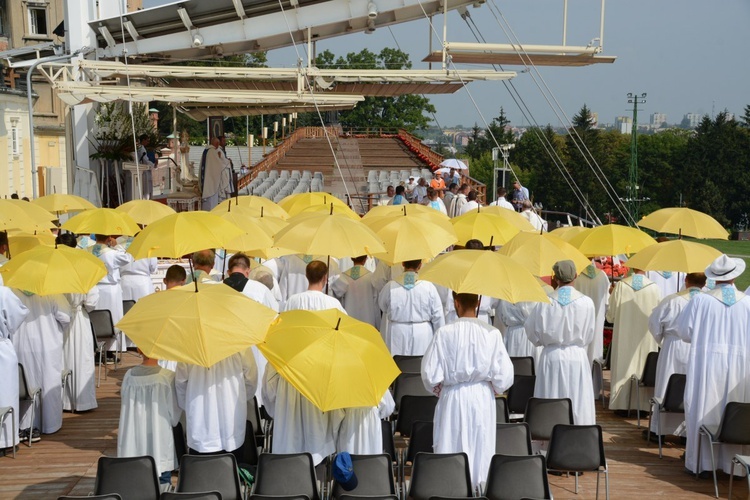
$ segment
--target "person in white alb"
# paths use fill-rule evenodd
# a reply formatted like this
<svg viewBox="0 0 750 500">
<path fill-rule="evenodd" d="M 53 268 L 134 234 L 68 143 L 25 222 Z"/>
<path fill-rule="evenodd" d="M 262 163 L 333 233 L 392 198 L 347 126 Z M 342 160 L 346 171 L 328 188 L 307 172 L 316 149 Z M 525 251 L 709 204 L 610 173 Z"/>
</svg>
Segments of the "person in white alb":
<svg viewBox="0 0 750 500">
<path fill-rule="evenodd" d="M 157 271 L 158 262 L 156 257 L 140 259 L 123 266 L 120 271 L 121 275 L 121 284 L 123 300 L 130 300 L 137 301 L 141 298 L 155 292 L 155 290 L 151 275 Z M 123 248 L 127 249 L 132 241 L 132 238 L 128 238 Z"/>
<path fill-rule="evenodd" d="M 594 333 L 594 339 L 589 345 L 587 350 L 590 363 L 593 364 L 594 360 L 603 358 L 603 332 L 607 305 L 609 297 L 609 288 L 610 284 L 609 279 L 605 273 L 593 264 L 589 264 L 578 276 L 573 285 L 575 289 L 592 299 L 595 307 L 596 315 Z"/>
<path fill-rule="evenodd" d="M 497 200 L 491 203 L 490 202 L 490 206 L 499 206 L 511 210 L 515 211 L 514 206 L 506 199 L 507 191 L 504 187 L 500 187 L 497 192 Z"/>
<path fill-rule="evenodd" d="M 468 457 L 472 483 L 475 487 L 486 481 L 490 462 L 495 450 L 496 417 L 495 396 L 501 394 L 512 385 L 514 373 L 512 364 L 503 344 L 499 330 L 476 318 L 478 296 L 473 294 L 454 294 L 454 305 L 459 317 L 454 323 L 439 328 L 430 342 L 422 359 L 421 376 L 425 388 L 439 397 L 434 417 L 433 448 L 435 453 L 450 453 L 465 452 Z"/>
<path fill-rule="evenodd" d="M 699 436 L 699 430 L 702 424 L 717 429 L 728 402 L 750 403 L 750 337 L 747 332 L 750 321 L 750 297 L 737 290 L 734 282 L 745 270 L 746 265 L 743 259 L 721 255 L 705 269 L 706 278 L 715 280 L 716 286 L 713 290 L 695 295 L 690 301 L 677 320 L 677 331 L 681 338 L 690 344 L 685 395 L 685 413 L 687 441 L 685 467 L 696 474 L 711 469 L 711 457 L 706 440 L 699 456 L 697 448 Z M 728 474 L 738 473 L 731 463 L 734 454 L 750 455 L 750 446 L 720 444 L 714 447 L 717 467 Z"/>
<path fill-rule="evenodd" d="M 365 255 L 353 258 L 353 267 L 340 274 L 330 287 L 334 296 L 338 298 L 349 315 L 374 327 L 379 328 L 381 313 L 377 301 L 377 295 L 373 283 L 373 274 L 365 266 L 369 257 Z"/>
<path fill-rule="evenodd" d="M 572 287 L 577 275 L 574 262 L 570 260 L 556 262 L 553 268 L 553 286 L 557 288 L 549 297 L 550 303 L 536 303 L 525 325 L 527 335 L 533 344 L 543 347 L 539 358 L 534 396 L 538 398 L 571 398 L 575 425 L 592 425 L 596 423 L 595 407 L 591 371 L 586 349 L 594 337 L 595 309 L 592 300 Z"/>
<path fill-rule="evenodd" d="M 307 290 L 290 296 L 286 302 L 284 308 L 285 311 L 298 309 L 311 310 L 321 310 L 334 308 L 346 313 L 340 302 L 334 297 L 325 294 L 324 290 L 327 282 L 328 268 L 324 262 L 314 260 L 307 265 L 305 271 L 308 284 Z"/>
<path fill-rule="evenodd" d="M 0 427 L 0 449 L 9 448 L 19 444 L 19 393 L 18 370 L 18 358 L 14 347 L 11 338 L 29 313 L 28 309 L 10 289 L 0 284 L 0 378 L 3 382 L 0 391 L 0 407 L 13 407 L 13 417 L 6 418 Z"/>
</svg>

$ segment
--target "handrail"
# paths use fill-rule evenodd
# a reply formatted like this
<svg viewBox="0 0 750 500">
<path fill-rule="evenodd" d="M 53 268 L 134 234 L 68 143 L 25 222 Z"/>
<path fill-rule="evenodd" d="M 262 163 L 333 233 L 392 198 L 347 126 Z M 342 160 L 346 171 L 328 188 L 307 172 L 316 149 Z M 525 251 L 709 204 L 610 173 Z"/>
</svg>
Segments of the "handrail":
<svg viewBox="0 0 750 500">
<path fill-rule="evenodd" d="M 428 164 L 430 170 L 434 171 L 439 168 L 444 159 L 444 157 L 434 151 L 428 146 L 422 143 L 420 139 L 403 129 L 399 129 L 397 136 L 400 140 L 406 144 L 408 148 L 418 155 L 421 160 Z"/>
</svg>

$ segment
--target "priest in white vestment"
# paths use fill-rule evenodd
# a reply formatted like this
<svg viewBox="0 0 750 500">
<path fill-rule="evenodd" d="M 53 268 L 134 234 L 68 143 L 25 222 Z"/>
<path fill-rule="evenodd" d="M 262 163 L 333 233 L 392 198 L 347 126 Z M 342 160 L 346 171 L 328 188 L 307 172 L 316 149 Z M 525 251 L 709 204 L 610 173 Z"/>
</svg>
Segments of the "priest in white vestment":
<svg viewBox="0 0 750 500">
<path fill-rule="evenodd" d="M 213 249 L 205 249 L 193 253 L 191 257 L 193 268 L 193 272 L 187 275 L 186 283 L 191 283 L 194 281 L 201 283 L 217 283 L 222 281 L 222 273 L 218 271 L 214 268 L 215 252 Z"/>
<path fill-rule="evenodd" d="M 422 360 L 421 375 L 425 388 L 439 397 L 434 419 L 433 446 L 435 453 L 449 453 L 464 452 L 468 455 L 472 484 L 477 487 L 486 480 L 491 459 L 495 452 L 496 417 L 495 396 L 507 390 L 513 383 L 513 367 L 498 330 L 476 318 L 477 296 L 472 294 L 457 294 L 454 305 L 459 317 L 454 323 L 439 328 L 430 342 Z"/>
<path fill-rule="evenodd" d="M 377 301 L 377 297 L 373 283 L 373 274 L 364 266 L 369 258 L 365 255 L 353 258 L 353 266 L 340 274 L 330 287 L 333 295 L 341 301 L 344 308 L 349 315 L 376 328 L 379 328 L 381 313 Z"/>
<path fill-rule="evenodd" d="M 589 345 L 587 349 L 588 357 L 591 364 L 596 360 L 603 360 L 603 332 L 609 292 L 610 282 L 607 276 L 602 270 L 597 268 L 594 264 L 589 264 L 578 276 L 573 285 L 576 290 L 589 297 L 593 301 L 595 308 L 595 314 L 594 339 Z"/>
<path fill-rule="evenodd" d="M 159 366 L 156 359 L 149 358 L 141 353 L 143 357 L 142 364 L 131 368 L 124 376 L 121 387 L 121 402 L 117 446 L 117 457 L 150 456 L 154 459 L 161 484 L 169 484 L 171 480 L 171 472 L 177 468 L 172 428 L 178 423 L 182 412 L 177 403 L 175 392 L 175 373 Z"/>
<path fill-rule="evenodd" d="M 305 291 L 290 296 L 287 300 L 284 306 L 284 311 L 301 309 L 304 310 L 314 310 L 337 309 L 346 313 L 339 300 L 331 296 L 327 295 L 323 292 L 327 281 L 328 272 L 328 268 L 326 264 L 317 260 L 312 260 L 306 267 L 305 272 L 308 285 Z"/>
<path fill-rule="evenodd" d="M 519 302 L 514 304 L 503 300 L 499 300 L 496 307 L 495 312 L 494 326 L 502 332 L 505 346 L 510 357 L 533 357 L 536 363 L 539 359 L 543 347 L 534 345 L 526 334 L 525 324 L 534 307 L 534 303 L 528 302 Z"/>
<path fill-rule="evenodd" d="M 700 426 L 718 427 L 725 407 L 728 402 L 750 403 L 750 337 L 747 332 L 750 321 L 750 298 L 736 289 L 733 281 L 745 271 L 745 260 L 722 255 L 706 268 L 705 273 L 707 278 L 716 280 L 716 288 L 708 292 L 694 295 L 677 320 L 677 329 L 681 338 L 691 344 L 688 365 L 685 395 L 685 414 L 687 429 L 686 468 L 697 473 L 712 469 L 708 441 L 703 437 L 700 458 L 697 450 Z M 714 449 L 717 467 L 728 474 L 739 473 L 731 465 L 731 459 L 735 454 L 750 455 L 750 446 L 726 445 L 717 445 Z"/>
<path fill-rule="evenodd" d="M 386 390 L 377 407 L 344 408 L 336 439 L 336 453 L 344 452 L 360 455 L 371 455 L 383 453 L 383 441 L 381 420 L 386 419 L 392 414 L 395 408 L 395 403 L 390 391 Z"/>
<path fill-rule="evenodd" d="M 556 290 L 549 296 L 550 304 L 536 303 L 526 323 L 526 331 L 529 338 L 534 344 L 543 347 L 538 364 L 534 396 L 538 398 L 571 398 L 575 425 L 592 425 L 596 423 L 594 396 L 590 366 L 587 354 L 587 347 L 594 339 L 595 308 L 592 300 L 574 288 L 573 283 L 576 278 L 576 270 L 574 262 L 570 260 L 556 262 L 553 268 L 554 273 L 553 280 Z"/>
<path fill-rule="evenodd" d="M 28 309 L 14 293 L 8 288 L 0 285 L 0 379 L 2 383 L 0 390 L 0 407 L 13 407 L 13 416 L 6 419 L 0 427 L 0 449 L 7 448 L 17 445 L 19 441 L 19 405 L 18 358 L 14 347 L 11 338 L 29 313 Z"/>
<path fill-rule="evenodd" d="M 242 352 L 234 354 L 218 362 L 209 368 L 178 362 L 175 375 L 175 386 L 178 405 L 185 411 L 187 444 L 191 452 L 201 453 L 230 452 L 241 458 L 241 449 L 246 437 L 247 403 L 254 395 L 258 381 L 258 373 L 252 349 L 248 348 Z"/>
<path fill-rule="evenodd" d="M 130 300 L 137 301 L 141 298 L 155 292 L 155 288 L 152 280 L 151 275 L 157 271 L 158 263 L 157 258 L 148 258 L 144 259 L 140 259 L 126 265 L 121 268 L 121 283 L 123 300 Z"/>
<path fill-rule="evenodd" d="M 17 290 L 13 291 L 30 312 L 12 336 L 12 340 L 18 357 L 18 362 L 23 365 L 26 377 L 31 387 L 38 387 L 42 389 L 41 404 L 42 410 L 36 408 L 34 412 L 34 423 L 30 421 L 31 416 L 29 411 L 22 412 L 20 428 L 40 429 L 43 434 L 55 433 L 61 428 L 63 412 L 61 375 L 63 367 L 63 333 L 70 321 L 70 310 L 68 302 L 63 295 L 40 296 Z"/>
<path fill-rule="evenodd" d="M 219 139 L 213 136 L 210 143 L 204 152 L 204 158 L 202 161 L 201 170 L 202 210 L 209 211 L 216 207 L 218 204 L 229 196 L 231 192 L 231 165 L 225 154 L 219 149 Z"/>
<path fill-rule="evenodd" d="M 378 300 L 379 306 L 387 320 L 385 329 L 380 330 L 392 355 L 423 355 L 431 341 L 434 333 L 446 323 L 441 300 L 436 288 L 432 283 L 418 279 L 418 271 L 421 267 L 421 260 L 403 262 L 404 273 L 396 279 L 391 281 L 381 290 Z"/>
<path fill-rule="evenodd" d="M 685 275 L 686 273 L 666 271 L 647 271 L 646 276 L 656 284 L 660 291 L 663 298 L 683 290 L 683 286 Z"/>
<path fill-rule="evenodd" d="M 98 309 L 105 309 L 110 311 L 112 318 L 112 324 L 116 325 L 123 317 L 123 298 L 121 284 L 121 268 L 133 262 L 133 257 L 122 250 L 114 248 L 116 241 L 113 236 L 103 235 L 96 235 L 96 244 L 85 249 L 103 262 L 107 270 L 107 274 L 96 285 L 99 291 Z M 112 340 L 105 346 L 108 351 L 116 351 L 120 348 L 123 352 L 126 348 L 126 336 L 118 331 L 118 340 Z"/>
<path fill-rule="evenodd" d="M 657 363 L 654 397 L 660 400 L 664 399 L 669 379 L 674 374 L 687 374 L 690 351 L 690 344 L 680 338 L 677 328 L 678 318 L 691 299 L 701 292 L 701 288 L 705 285 L 706 278 L 704 273 L 690 273 L 685 276 L 685 289 L 681 292 L 671 294 L 661 301 L 651 314 L 649 321 L 649 329 L 654 338 L 661 348 Z M 685 419 L 683 414 L 666 412 L 662 413 L 661 430 L 662 435 L 674 433 Z M 657 433 L 657 419 L 652 419 L 650 432 Z"/>
<path fill-rule="evenodd" d="M 657 351 L 658 346 L 648 329 L 648 320 L 653 310 L 661 300 L 660 289 L 640 271 L 633 269 L 634 273 L 615 284 L 609 303 L 605 319 L 613 324 L 613 336 L 611 346 L 611 395 L 608 407 L 613 410 L 622 411 L 639 408 L 636 399 L 636 391 L 630 379 L 632 375 L 641 376 L 649 352 Z M 645 412 L 648 408 L 651 395 L 648 390 L 641 390 L 640 409 Z"/>
</svg>

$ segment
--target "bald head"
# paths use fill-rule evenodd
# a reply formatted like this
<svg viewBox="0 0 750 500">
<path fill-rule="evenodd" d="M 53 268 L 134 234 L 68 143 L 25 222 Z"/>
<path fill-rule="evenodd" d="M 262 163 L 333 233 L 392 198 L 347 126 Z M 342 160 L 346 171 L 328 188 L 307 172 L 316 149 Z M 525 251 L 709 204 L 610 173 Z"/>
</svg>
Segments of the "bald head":
<svg viewBox="0 0 750 500">
<path fill-rule="evenodd" d="M 192 253 L 192 258 L 195 269 L 203 271 L 209 273 L 213 268 L 215 260 L 215 251 L 211 249 L 207 249 Z"/>
</svg>

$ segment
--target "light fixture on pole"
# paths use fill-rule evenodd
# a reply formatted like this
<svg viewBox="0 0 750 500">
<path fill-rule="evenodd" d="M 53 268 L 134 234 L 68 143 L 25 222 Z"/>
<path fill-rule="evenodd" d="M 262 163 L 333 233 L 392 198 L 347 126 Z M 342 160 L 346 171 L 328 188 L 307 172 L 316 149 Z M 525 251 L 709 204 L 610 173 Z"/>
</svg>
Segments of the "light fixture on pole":
<svg viewBox="0 0 750 500">
<path fill-rule="evenodd" d="M 287 121 L 286 117 L 282 117 L 282 140 L 286 139 L 285 138 L 285 133 L 286 129 Z"/>
<path fill-rule="evenodd" d="M 262 131 L 263 147 L 263 156 L 267 155 L 266 154 L 266 142 L 268 135 L 268 127 L 263 127 Z"/>
</svg>

